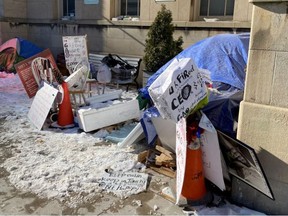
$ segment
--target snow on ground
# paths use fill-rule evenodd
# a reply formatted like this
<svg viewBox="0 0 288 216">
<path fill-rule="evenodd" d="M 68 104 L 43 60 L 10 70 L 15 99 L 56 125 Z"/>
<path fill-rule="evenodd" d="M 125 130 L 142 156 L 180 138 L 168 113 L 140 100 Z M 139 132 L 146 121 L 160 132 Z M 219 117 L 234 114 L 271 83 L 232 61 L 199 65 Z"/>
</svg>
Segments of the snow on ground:
<svg viewBox="0 0 288 216">
<path fill-rule="evenodd" d="M 105 170 L 130 173 L 140 172 L 146 168 L 136 162 L 136 156 L 135 151 L 139 151 L 139 145 L 135 145 L 125 148 L 120 148 L 115 144 L 109 142 L 105 142 L 102 137 L 107 135 L 107 131 L 100 130 L 96 133 L 79 133 L 77 127 L 65 130 L 46 128 L 40 131 L 36 129 L 29 120 L 27 115 L 33 99 L 29 99 L 18 76 L 13 74 L 7 74 L 4 72 L 0 72 L 0 156 L 1 166 L 5 168 L 10 174 L 8 177 L 10 182 L 17 188 L 23 191 L 34 193 L 44 198 L 56 198 L 69 207 L 73 208 L 78 206 L 82 203 L 87 202 L 102 191 L 102 189 L 97 181 L 101 178 L 107 176 Z M 226 205 L 216 208 L 208 208 L 204 206 L 198 209 L 196 214 L 201 215 L 234 215 L 239 214 L 263 215 L 262 213 L 251 210 L 244 207 L 240 207 L 227 203 Z M 114 194 L 123 197 L 129 196 L 133 191 L 125 190 L 120 193 Z M 7 156 L 4 149 L 12 149 L 12 154 Z"/>
<path fill-rule="evenodd" d="M 40 131 L 34 127 L 27 117 L 28 112 L 33 100 L 28 98 L 18 75 L 0 73 L 0 107 L 0 134 L 1 140 L 0 145 L 7 145 L 13 149 L 13 156 L 7 159 L 2 166 L 10 173 L 9 178 L 10 182 L 19 189 L 37 194 L 41 197 L 52 198 L 56 198 L 65 202 L 70 206 L 75 206 L 84 201 L 94 196 L 102 190 L 96 180 L 107 174 L 104 170 L 114 168 L 114 171 L 127 171 L 132 169 L 136 163 L 136 155 L 133 147 L 121 148 L 117 147 L 117 144 L 106 142 L 95 133 L 79 133 L 77 127 L 65 130 L 45 128 Z M 121 196 L 129 195 L 125 190 Z M 4 155 L 0 151 L 0 157 Z"/>
</svg>

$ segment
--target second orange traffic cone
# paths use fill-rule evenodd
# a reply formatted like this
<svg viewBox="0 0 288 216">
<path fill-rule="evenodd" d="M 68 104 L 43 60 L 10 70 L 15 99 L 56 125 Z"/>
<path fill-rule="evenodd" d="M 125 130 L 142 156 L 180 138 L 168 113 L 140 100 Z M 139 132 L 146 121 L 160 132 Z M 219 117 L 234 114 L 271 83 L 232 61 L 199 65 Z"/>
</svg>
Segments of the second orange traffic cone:
<svg viewBox="0 0 288 216">
<path fill-rule="evenodd" d="M 192 131 L 187 131 L 187 135 L 191 137 L 187 137 L 187 139 L 191 141 L 187 147 L 186 164 L 186 165 L 184 181 L 182 191 L 182 195 L 187 199 L 188 203 L 199 202 L 204 199 L 207 192 L 206 190 L 204 174 L 202 158 L 202 154 L 200 142 L 200 133 L 198 133 L 196 138 L 195 135 L 192 139 Z M 194 130 L 195 128 L 191 129 Z"/>
<path fill-rule="evenodd" d="M 58 125 L 62 127 L 73 126 L 74 126 L 74 117 L 71 104 L 69 91 L 68 86 L 66 82 L 64 82 L 61 84 L 63 91 L 63 98 L 62 102 L 59 106 L 58 120 L 57 121 Z"/>
<path fill-rule="evenodd" d="M 184 182 L 182 191 L 182 195 L 187 199 L 192 201 L 196 201 L 201 199 L 204 198 L 205 194 L 206 194 L 206 190 L 202 160 L 202 155 L 201 146 L 192 148 L 188 146 L 187 149 L 186 167 L 185 174 Z"/>
</svg>

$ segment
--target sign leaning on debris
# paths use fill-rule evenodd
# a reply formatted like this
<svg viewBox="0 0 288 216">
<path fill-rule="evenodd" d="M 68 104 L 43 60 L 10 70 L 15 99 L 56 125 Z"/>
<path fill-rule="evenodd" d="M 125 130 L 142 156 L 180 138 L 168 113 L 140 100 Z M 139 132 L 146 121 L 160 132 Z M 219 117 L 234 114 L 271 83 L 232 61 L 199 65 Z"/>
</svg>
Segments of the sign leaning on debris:
<svg viewBox="0 0 288 216">
<path fill-rule="evenodd" d="M 274 201 L 274 196 L 271 189 L 264 172 L 262 168 L 256 153 L 253 148 L 238 140 L 230 137 L 218 130 L 219 141 L 228 170 L 230 174 L 243 181 L 252 187 L 261 192 L 268 197 Z"/>
<path fill-rule="evenodd" d="M 201 134 L 200 140 L 201 146 L 204 171 L 205 178 L 209 180 L 214 184 L 221 190 L 225 190 L 226 189 L 224 181 L 222 167 L 221 158 L 221 154 L 216 131 L 209 119 L 203 113 L 199 126 L 200 127 L 205 130 L 203 134 Z M 186 165 L 187 149 L 187 125 L 186 118 L 181 118 L 176 125 L 176 146 L 177 168 L 177 180 L 176 187 L 177 185 L 176 198 L 176 204 L 180 204 L 181 200 L 181 194 L 183 186 L 185 174 Z"/>
<path fill-rule="evenodd" d="M 64 36 L 62 37 L 63 43 L 64 53 L 66 64 L 67 69 L 69 70 L 70 74 L 73 73 L 75 67 L 79 62 L 83 61 L 88 62 L 88 58 L 87 39 L 87 35 L 83 35 L 85 36 Z"/>
<path fill-rule="evenodd" d="M 181 59 L 174 59 L 168 68 L 162 73 L 159 76 L 151 85 L 148 90 L 151 97 L 155 105 L 164 119 L 170 119 L 175 122 L 179 121 L 183 117 L 187 116 L 191 110 L 201 103 L 201 101 L 207 97 L 207 89 L 205 84 L 202 79 L 202 75 L 195 64 L 191 58 L 183 58 Z"/>
<path fill-rule="evenodd" d="M 38 91 L 34 99 L 30 109 L 28 115 L 29 120 L 39 129 L 40 131 L 46 119 L 52 105 L 57 95 L 58 91 L 57 89 L 48 84 L 44 82 L 44 86 Z"/>
</svg>

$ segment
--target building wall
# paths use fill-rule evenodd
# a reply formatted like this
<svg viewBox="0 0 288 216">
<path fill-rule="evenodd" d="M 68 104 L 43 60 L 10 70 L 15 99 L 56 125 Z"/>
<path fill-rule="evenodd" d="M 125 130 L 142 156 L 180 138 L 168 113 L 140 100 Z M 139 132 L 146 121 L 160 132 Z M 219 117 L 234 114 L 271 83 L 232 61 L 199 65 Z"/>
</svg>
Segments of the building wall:
<svg viewBox="0 0 288 216">
<path fill-rule="evenodd" d="M 287 152 L 288 146 L 288 138 L 287 134 L 288 126 L 288 94 L 286 90 L 288 77 L 287 69 L 288 55 L 288 42 L 287 44 L 288 24 L 287 16 L 288 6 L 288 1 L 278 0 L 271 1 L 265 0 L 254 0 L 253 14 L 250 44 L 244 100 L 242 101 L 240 106 L 238 138 L 256 149 L 258 156 L 265 172 L 275 197 L 275 201 L 266 197 L 259 192 L 240 182 L 234 182 L 234 194 L 235 200 L 252 208 L 260 210 L 268 214 L 287 214 L 288 210 L 287 202 L 288 180 L 288 156 Z M 250 196 L 239 196 L 239 192 L 246 194 Z"/>
<path fill-rule="evenodd" d="M 182 0 L 180 1 L 170 2 L 166 4 L 167 9 L 171 10 L 172 14 L 172 17 L 174 21 L 190 21 L 191 1 L 192 0 Z M 154 1 L 156 0 L 147 0 L 145 1 L 141 0 L 141 5 L 140 20 L 147 21 L 152 21 L 156 18 L 157 13 L 161 8 L 162 3 L 158 3 Z"/>
<path fill-rule="evenodd" d="M 73 35 L 82 35 L 86 34 L 88 39 L 88 48 L 90 52 L 111 53 L 116 53 L 120 55 L 135 56 L 142 57 L 144 53 L 144 47 L 148 29 L 161 7 L 161 3 L 155 3 L 155 0 L 141 0 L 140 21 L 111 21 L 113 17 L 118 17 L 117 0 L 109 0 L 102 1 L 97 5 L 85 5 L 83 0 L 75 0 L 75 6 L 76 10 L 75 17 L 69 17 L 71 19 L 63 18 L 62 0 L 0 0 L 0 5 L 3 5 L 3 16 L 0 17 L 0 40 L 4 42 L 16 36 L 25 38 L 43 48 L 49 48 L 55 56 L 62 51 L 62 36 Z M 174 34 L 175 38 L 182 36 L 184 40 L 183 49 L 200 40 L 213 35 L 223 33 L 237 33 L 250 31 L 250 23 L 249 16 L 243 17 L 241 22 L 237 21 L 207 23 L 203 21 L 193 21 L 195 8 L 197 4 L 196 0 L 177 0 L 174 2 L 166 3 L 167 8 L 171 10 L 174 23 L 176 27 Z M 249 3 L 245 3 L 242 8 L 249 7 Z M 234 0 L 239 2 L 244 0 Z"/>
<path fill-rule="evenodd" d="M 233 19 L 235 21 L 243 22 L 241 21 L 251 21 L 252 17 L 252 12 L 253 4 L 249 3 L 249 1 L 245 0 L 247 1 L 235 0 L 234 8 L 234 12 Z"/>
<path fill-rule="evenodd" d="M 2 0 L 2 4 L 3 14 L 4 17 L 13 18 L 26 18 L 27 14 L 27 1 L 25 0 Z"/>
</svg>

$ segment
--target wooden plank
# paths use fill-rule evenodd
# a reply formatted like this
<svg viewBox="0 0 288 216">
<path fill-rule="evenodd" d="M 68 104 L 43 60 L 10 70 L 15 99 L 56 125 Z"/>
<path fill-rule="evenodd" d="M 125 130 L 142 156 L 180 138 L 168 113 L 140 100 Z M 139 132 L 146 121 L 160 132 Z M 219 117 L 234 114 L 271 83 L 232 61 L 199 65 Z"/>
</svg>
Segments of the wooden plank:
<svg viewBox="0 0 288 216">
<path fill-rule="evenodd" d="M 165 175 L 169 177 L 174 178 L 176 177 L 176 172 L 168 168 L 163 167 L 157 168 L 159 167 L 150 167 L 151 169 L 161 174 Z"/>
<path fill-rule="evenodd" d="M 156 147 L 156 151 L 157 150 L 164 154 L 172 159 L 175 159 L 175 155 L 171 152 L 162 147 L 158 145 L 156 145 L 155 149 Z"/>
</svg>

